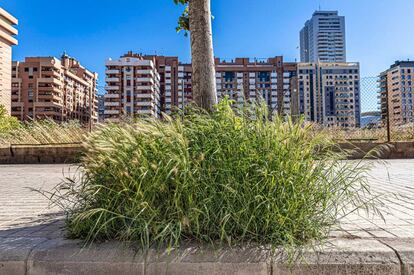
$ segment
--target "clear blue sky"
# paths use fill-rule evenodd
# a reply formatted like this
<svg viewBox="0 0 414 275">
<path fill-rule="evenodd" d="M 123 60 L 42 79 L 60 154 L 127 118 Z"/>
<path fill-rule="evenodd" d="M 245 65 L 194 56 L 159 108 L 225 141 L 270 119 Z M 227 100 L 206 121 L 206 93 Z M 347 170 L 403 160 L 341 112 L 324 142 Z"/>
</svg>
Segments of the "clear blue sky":
<svg viewBox="0 0 414 275">
<path fill-rule="evenodd" d="M 299 32 L 304 23 L 320 5 L 323 10 L 339 10 L 340 14 L 346 16 L 347 40 L 347 56 L 349 61 L 361 61 L 361 76 L 374 76 L 398 59 L 414 59 L 414 35 L 413 26 L 414 0 L 247 0 L 212 0 L 212 8 L 215 19 L 213 23 L 215 55 L 224 58 L 232 58 L 237 56 L 256 57 L 268 57 L 282 54 L 288 62 L 298 58 Z M 20 20 L 19 46 L 14 48 L 13 56 L 14 60 L 21 60 L 26 56 L 59 56 L 64 51 L 77 58 L 87 67 L 99 73 L 101 85 L 104 77 L 104 60 L 110 57 L 115 58 L 129 50 L 150 54 L 178 55 L 183 61 L 190 61 L 190 50 L 188 38 L 175 32 L 176 23 L 181 9 L 173 4 L 173 0 L 48 0 L 2 0 L 0 5 L 13 14 Z"/>
</svg>

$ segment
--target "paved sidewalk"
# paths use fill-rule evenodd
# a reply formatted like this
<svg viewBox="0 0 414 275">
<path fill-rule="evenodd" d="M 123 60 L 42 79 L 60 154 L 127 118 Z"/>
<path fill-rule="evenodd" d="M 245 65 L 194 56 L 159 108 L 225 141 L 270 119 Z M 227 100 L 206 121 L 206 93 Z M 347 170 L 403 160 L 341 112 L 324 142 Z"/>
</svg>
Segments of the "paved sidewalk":
<svg viewBox="0 0 414 275">
<path fill-rule="evenodd" d="M 129 264 L 127 268 L 123 264 L 136 260 L 119 254 L 119 246 L 101 246 L 77 253 L 80 247 L 78 242 L 64 240 L 63 220 L 58 208 L 50 208 L 46 197 L 30 189 L 39 189 L 50 191 L 60 182 L 65 175 L 73 174 L 76 169 L 65 165 L 0 165 L 0 274 L 75 274 L 85 266 L 76 266 L 75 261 L 84 262 L 88 259 L 95 263 L 99 262 L 102 273 L 109 274 L 127 270 L 135 271 Z M 391 160 L 387 164 L 377 163 L 369 174 L 369 181 L 372 189 L 382 195 L 387 208 L 382 210 L 386 222 L 379 217 L 367 217 L 364 213 L 354 214 L 342 222 L 343 230 L 332 232 L 333 242 L 339 246 L 335 253 L 348 253 L 344 262 L 358 261 L 354 268 L 361 267 L 361 270 L 348 268 L 346 274 L 363 274 L 368 271 L 362 267 L 366 261 L 369 274 L 414 274 L 414 160 Z M 250 273 L 271 274 L 285 274 L 279 265 L 269 269 L 269 264 L 253 266 Z M 339 261 L 344 258 L 339 256 L 336 260 L 321 258 L 330 266 L 319 274 L 342 274 Z M 78 274 L 100 274 L 89 265 L 89 267 Z M 221 272 L 212 272 L 207 266 L 203 274 L 221 274 Z M 198 269 L 187 274 L 197 274 L 204 265 L 199 264 Z M 45 269 L 44 263 L 53 263 L 53 268 Z M 181 261 L 192 261 L 199 258 L 184 259 L 177 256 Z M 228 274 L 250 274 L 245 272 L 240 273 L 229 271 Z M 229 266 L 234 266 L 235 262 L 228 262 Z M 318 274 L 311 270 L 309 274 Z M 246 262 L 253 259 L 246 257 Z M 111 261 L 117 263 L 116 268 Z M 106 258 L 110 263 L 104 263 Z M 156 269 L 153 274 L 159 274 Z M 301 274 L 307 274 L 302 269 Z M 211 263 L 211 257 L 207 262 Z M 181 268 L 186 268 L 178 264 Z"/>
<path fill-rule="evenodd" d="M 414 160 L 392 160 L 382 163 L 376 163 L 369 175 L 369 182 L 373 191 L 381 196 L 381 200 L 386 205 L 380 209 L 384 219 L 378 216 L 374 217 L 369 217 L 365 214 L 361 213 L 349 216 L 343 221 L 342 226 L 346 233 L 344 236 L 354 236 L 364 238 L 370 237 L 385 238 L 414 238 Z"/>
<path fill-rule="evenodd" d="M 30 236 L 31 237 L 47 237 L 52 238 L 62 236 L 61 225 L 63 224 L 62 220 L 62 216 L 59 209 L 50 207 L 49 199 L 35 190 L 39 190 L 52 191 L 55 186 L 63 180 L 64 176 L 68 176 L 71 169 L 66 165 L 0 165 L 0 237 Z"/>
</svg>

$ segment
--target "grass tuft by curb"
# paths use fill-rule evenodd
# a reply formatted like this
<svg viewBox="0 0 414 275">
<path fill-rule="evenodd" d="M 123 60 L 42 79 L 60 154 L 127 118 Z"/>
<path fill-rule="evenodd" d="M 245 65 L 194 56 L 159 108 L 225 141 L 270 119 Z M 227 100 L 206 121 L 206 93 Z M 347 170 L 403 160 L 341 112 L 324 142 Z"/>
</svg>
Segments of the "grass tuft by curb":
<svg viewBox="0 0 414 275">
<path fill-rule="evenodd" d="M 157 244 L 175 248 L 187 240 L 211 244 L 219 242 L 224 245 L 238 245 L 249 244 L 291 247 L 303 246 L 326 238 L 332 226 L 337 225 L 340 218 L 360 209 L 375 211 L 375 197 L 370 193 L 365 176 L 368 166 L 359 162 L 344 162 L 344 152 L 333 151 L 334 142 L 328 135 L 315 133 L 313 126 L 276 117 L 270 120 L 266 105 L 250 105 L 235 111 L 229 100 L 224 100 L 217 107 L 217 111 L 210 114 L 194 109 L 178 117 L 167 117 L 165 121 L 149 120 L 139 120 L 132 124 L 112 124 L 102 127 L 90 135 L 85 143 L 86 152 L 80 167 L 83 175 L 79 178 L 66 179 L 53 194 L 52 200 L 63 208 L 67 214 L 67 227 L 71 237 L 88 241 L 117 240 L 138 242 L 144 249 Z"/>
</svg>

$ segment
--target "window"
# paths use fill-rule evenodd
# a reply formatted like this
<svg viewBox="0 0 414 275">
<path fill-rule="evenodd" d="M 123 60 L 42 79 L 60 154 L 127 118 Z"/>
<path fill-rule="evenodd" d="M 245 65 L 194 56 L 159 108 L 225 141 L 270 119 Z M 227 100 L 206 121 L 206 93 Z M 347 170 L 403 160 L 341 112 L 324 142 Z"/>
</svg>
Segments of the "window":
<svg viewBox="0 0 414 275">
<path fill-rule="evenodd" d="M 24 69 L 25 72 L 29 72 L 29 68 L 27 67 L 25 68 Z"/>
</svg>

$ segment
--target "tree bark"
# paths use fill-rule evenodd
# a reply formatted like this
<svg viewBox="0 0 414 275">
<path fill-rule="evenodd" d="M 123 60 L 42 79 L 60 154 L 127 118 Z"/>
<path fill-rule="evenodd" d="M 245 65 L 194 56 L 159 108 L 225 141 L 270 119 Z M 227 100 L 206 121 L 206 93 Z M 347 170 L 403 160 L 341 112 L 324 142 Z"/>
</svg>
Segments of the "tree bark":
<svg viewBox="0 0 414 275">
<path fill-rule="evenodd" d="M 211 8 L 210 0 L 189 0 L 189 21 L 191 42 L 192 60 L 192 88 L 194 101 L 197 106 L 207 110 L 212 111 L 214 106 L 218 101 L 217 97 L 215 73 L 215 67 L 212 35 Z"/>
</svg>

